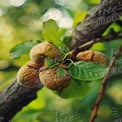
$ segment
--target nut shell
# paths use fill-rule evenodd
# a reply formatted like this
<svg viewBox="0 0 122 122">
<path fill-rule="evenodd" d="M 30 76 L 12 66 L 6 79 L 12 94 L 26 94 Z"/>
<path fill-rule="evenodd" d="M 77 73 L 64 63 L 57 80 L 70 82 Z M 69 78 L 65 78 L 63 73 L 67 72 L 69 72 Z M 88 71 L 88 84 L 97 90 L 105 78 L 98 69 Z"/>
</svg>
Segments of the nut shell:
<svg viewBox="0 0 122 122">
<path fill-rule="evenodd" d="M 88 51 L 81 52 L 77 54 L 76 59 L 82 61 L 96 62 L 99 63 L 107 65 L 109 62 L 109 61 L 108 57 L 104 54 L 100 52 L 90 50 L 86 50 Z"/>
<path fill-rule="evenodd" d="M 64 77 L 58 76 L 57 71 L 58 68 L 61 68 L 59 66 L 55 66 L 55 67 L 48 69 L 44 69 L 44 66 L 42 69 L 44 70 L 40 71 L 39 76 L 41 81 L 43 85 L 52 90 L 61 91 L 65 88 L 68 87 L 69 83 L 70 85 L 71 77 L 68 71 L 66 70 L 65 69 L 66 73 Z"/>
<path fill-rule="evenodd" d="M 37 63 L 44 62 L 44 58 L 46 57 L 53 58 L 55 60 L 59 60 L 61 56 L 61 50 L 60 52 L 59 48 L 52 44 L 47 42 L 43 42 L 43 43 L 38 44 L 33 47 L 30 52 L 30 56 L 31 60 Z"/>
<path fill-rule="evenodd" d="M 18 72 L 17 75 L 17 82 L 22 85 L 26 87 L 32 88 L 36 88 L 42 86 L 41 82 L 39 78 L 39 67 L 40 69 L 41 65 L 39 65 L 31 61 L 21 67 Z"/>
</svg>

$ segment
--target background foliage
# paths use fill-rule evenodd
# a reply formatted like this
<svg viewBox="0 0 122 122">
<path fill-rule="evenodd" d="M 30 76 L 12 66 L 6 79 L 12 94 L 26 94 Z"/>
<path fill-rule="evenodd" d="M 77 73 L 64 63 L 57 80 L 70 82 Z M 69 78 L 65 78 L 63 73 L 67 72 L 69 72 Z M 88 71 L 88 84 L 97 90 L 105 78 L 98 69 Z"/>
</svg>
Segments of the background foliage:
<svg viewBox="0 0 122 122">
<path fill-rule="evenodd" d="M 61 46 L 62 44 L 58 43 L 60 39 L 67 43 L 68 38 L 72 35 L 73 28 L 80 22 L 83 20 L 90 9 L 100 1 L 98 0 L 78 0 L 76 1 L 70 0 L 71 1 L 65 0 L 19 0 L 19 1 L 13 0 L 1 0 L 0 3 L 0 91 L 13 80 L 16 76 L 17 70 L 29 60 L 29 51 L 31 47 L 40 41 L 44 41 L 44 36 L 48 35 L 48 38 L 55 39 L 55 43 Z M 79 84 L 71 84 L 71 88 L 73 85 L 73 89 L 69 95 L 70 97 L 74 94 L 75 98 L 66 99 L 61 96 L 59 96 L 49 89 L 45 88 L 38 92 L 38 98 L 32 102 L 16 115 L 12 120 L 12 122 L 55 122 L 53 121 L 61 122 L 59 121 L 68 122 L 87 122 L 90 116 L 92 108 L 101 84 L 101 80 L 96 80 L 98 81 L 88 82 L 84 89 L 84 83 L 81 84 L 81 88 Z M 122 117 L 122 85 L 121 81 L 122 77 L 121 74 L 122 70 L 117 72 L 117 76 L 111 78 L 109 83 L 107 87 L 106 93 L 102 102 L 98 113 L 98 117 L 95 122 L 110 122 Z M 117 47 L 121 44 L 121 40 L 117 39 L 108 43 L 107 42 L 95 44 L 91 49 L 100 51 L 104 53 L 111 59 L 113 54 Z M 57 23 L 59 27 L 57 27 L 59 33 L 56 38 L 52 35 L 53 36 L 49 36 L 49 32 L 43 32 L 43 22 L 49 19 L 54 19 Z M 24 52 L 23 56 L 19 58 L 19 54 L 17 55 L 15 60 L 11 59 L 12 52 L 17 49 L 11 48 L 20 43 L 24 43 L 23 47 L 29 45 Z M 114 22 L 104 33 L 103 35 L 106 35 L 110 32 L 110 28 L 113 28 L 118 33 L 122 28 Z M 117 66 L 121 67 L 122 59 L 121 55 L 117 62 Z M 54 36 L 55 34 L 57 30 L 54 30 L 53 32 Z M 9 52 L 11 49 L 11 58 Z M 75 91 L 75 88 L 79 89 Z"/>
</svg>

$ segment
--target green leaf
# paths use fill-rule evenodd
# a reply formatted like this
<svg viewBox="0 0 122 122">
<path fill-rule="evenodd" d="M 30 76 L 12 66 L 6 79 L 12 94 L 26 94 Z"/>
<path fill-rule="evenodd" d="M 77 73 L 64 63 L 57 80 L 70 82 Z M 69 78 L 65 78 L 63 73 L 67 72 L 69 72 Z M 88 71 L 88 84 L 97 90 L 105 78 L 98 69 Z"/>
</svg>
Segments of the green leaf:
<svg viewBox="0 0 122 122">
<path fill-rule="evenodd" d="M 60 39 L 59 28 L 56 22 L 57 21 L 55 21 L 51 19 L 43 23 L 43 32 L 42 33 L 45 39 L 46 40 L 53 43 L 54 44 L 58 46 L 62 43 Z"/>
<path fill-rule="evenodd" d="M 80 80 L 89 80 L 87 81 L 97 80 L 103 78 L 107 72 L 107 68 L 108 69 L 106 65 L 104 65 L 97 63 L 91 62 L 79 61 L 75 63 L 71 63 L 69 66 L 69 71 L 72 77 Z"/>
<path fill-rule="evenodd" d="M 90 0 L 89 2 L 92 4 L 97 4 L 101 1 L 99 0 Z"/>
<path fill-rule="evenodd" d="M 54 44 L 59 47 L 59 45 L 62 50 L 60 51 L 65 52 L 69 50 L 67 46 L 65 45 L 63 41 L 61 41 L 60 37 L 61 39 L 62 35 L 67 31 L 64 29 L 59 29 L 59 28 L 55 20 L 51 19 L 43 23 L 43 32 L 42 33 L 46 41 L 47 40 L 49 42 L 53 43 Z"/>
<path fill-rule="evenodd" d="M 99 42 L 95 44 L 89 49 L 91 50 L 100 51 L 104 51 L 105 50 L 105 46 L 104 43 Z"/>
<path fill-rule="evenodd" d="M 67 75 L 66 74 L 67 72 L 62 68 L 58 68 L 56 71 L 56 72 L 59 77 L 63 77 Z"/>
<path fill-rule="evenodd" d="M 45 60 L 45 66 L 48 67 L 52 66 L 54 62 L 53 63 L 53 59 L 49 58 L 48 56 Z"/>
<path fill-rule="evenodd" d="M 78 24 L 83 21 L 85 17 L 88 13 L 87 11 L 82 11 L 84 12 L 79 12 L 75 14 L 73 25 L 74 28 L 77 24 Z"/>
<path fill-rule="evenodd" d="M 80 81 L 78 84 L 75 80 L 72 79 L 70 85 L 66 88 L 65 88 L 61 94 L 58 94 L 58 96 L 63 97 L 61 98 L 67 99 L 71 98 L 80 99 L 87 95 L 88 94 L 90 90 L 90 86 L 89 83 L 84 82 Z M 56 91 L 55 94 L 57 94 Z"/>
<path fill-rule="evenodd" d="M 37 44 L 41 42 L 39 41 L 33 41 L 29 40 L 31 41 L 27 41 L 19 44 L 15 46 L 11 49 L 9 53 L 10 53 L 11 58 L 15 59 L 20 57 L 25 54 L 29 52 L 32 47 Z"/>
<path fill-rule="evenodd" d="M 64 53 L 65 53 L 69 52 L 69 48 L 64 44 L 63 44 L 59 46 L 59 49 Z"/>
<path fill-rule="evenodd" d="M 59 35 L 60 37 L 64 36 L 67 30 L 66 28 L 60 28 L 59 31 Z"/>
<path fill-rule="evenodd" d="M 53 67 L 59 64 L 59 63 L 54 61 L 54 60 L 48 57 L 45 59 L 45 64 L 44 65 L 49 68 Z"/>
</svg>

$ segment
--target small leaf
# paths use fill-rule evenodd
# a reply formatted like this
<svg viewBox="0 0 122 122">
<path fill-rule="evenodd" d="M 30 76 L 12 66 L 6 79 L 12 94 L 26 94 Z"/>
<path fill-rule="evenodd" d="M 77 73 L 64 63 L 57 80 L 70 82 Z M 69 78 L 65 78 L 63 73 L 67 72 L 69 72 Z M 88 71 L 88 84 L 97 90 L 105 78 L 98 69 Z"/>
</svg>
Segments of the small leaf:
<svg viewBox="0 0 122 122">
<path fill-rule="evenodd" d="M 66 76 L 66 72 L 67 73 L 63 68 L 58 68 L 56 71 L 58 76 L 61 77 L 62 77 Z"/>
<path fill-rule="evenodd" d="M 48 58 L 45 59 L 45 66 L 48 67 L 52 66 L 54 64 L 53 59 L 52 59 L 48 57 Z"/>
<path fill-rule="evenodd" d="M 60 37 L 64 34 L 62 33 L 65 33 L 65 29 L 64 31 L 63 28 L 61 33 L 61 28 L 60 30 L 55 20 L 51 19 L 43 23 L 43 32 L 42 33 L 45 39 L 46 41 L 47 39 L 47 41 L 52 43 L 58 47 L 60 46 L 62 49 L 62 50 L 66 52 L 68 49 L 68 47 L 63 43 L 65 42 L 61 41 Z"/>
<path fill-rule="evenodd" d="M 45 59 L 45 64 L 44 65 L 48 68 L 54 67 L 55 66 L 60 64 L 58 62 L 54 62 L 54 60 L 48 57 L 46 58 Z"/>
<path fill-rule="evenodd" d="M 69 47 L 69 46 L 71 42 L 71 36 L 65 36 L 64 40 L 63 38 L 63 43 L 65 43 L 65 45 Z"/>
<path fill-rule="evenodd" d="M 107 66 L 97 63 L 91 62 L 79 61 L 73 64 L 72 62 L 69 66 L 69 71 L 72 77 L 80 80 L 89 80 L 87 81 L 97 80 L 103 78 L 107 72 L 107 68 L 108 70 Z"/>
<path fill-rule="evenodd" d="M 96 4 L 100 3 L 100 0 L 90 0 L 89 2 L 92 4 Z"/>
<path fill-rule="evenodd" d="M 59 35 L 60 37 L 64 36 L 67 30 L 66 28 L 60 28 L 59 31 Z"/>
<path fill-rule="evenodd" d="M 84 82 L 80 81 L 79 82 L 78 84 L 75 80 L 72 79 L 70 85 L 66 88 L 65 88 L 61 94 L 58 94 L 61 98 L 67 99 L 71 98 L 80 99 L 84 97 L 88 94 L 90 90 L 90 86 L 89 83 Z M 53 93 L 57 94 L 56 92 Z"/>
<path fill-rule="evenodd" d="M 73 27 L 74 27 L 79 23 L 83 21 L 85 17 L 88 13 L 87 11 L 82 11 L 84 12 L 80 12 L 76 13 L 75 17 L 74 18 Z"/>
<path fill-rule="evenodd" d="M 28 41 L 21 43 L 15 46 L 10 50 L 10 54 L 11 58 L 15 59 L 20 57 L 25 54 L 29 52 L 32 47 L 37 44 L 41 42 L 39 41 Z"/>
<path fill-rule="evenodd" d="M 63 44 L 59 46 L 59 49 L 64 53 L 65 53 L 69 52 L 69 48 L 64 44 Z"/>
<path fill-rule="evenodd" d="M 55 21 L 51 19 L 43 23 L 43 32 L 42 33 L 45 39 L 46 40 L 58 46 L 62 43 L 60 39 L 59 28 L 56 22 L 57 21 Z"/>
<path fill-rule="evenodd" d="M 90 51 L 91 50 L 100 51 L 104 51 L 105 50 L 105 46 L 104 43 L 99 42 L 95 44 L 91 47 Z"/>
</svg>

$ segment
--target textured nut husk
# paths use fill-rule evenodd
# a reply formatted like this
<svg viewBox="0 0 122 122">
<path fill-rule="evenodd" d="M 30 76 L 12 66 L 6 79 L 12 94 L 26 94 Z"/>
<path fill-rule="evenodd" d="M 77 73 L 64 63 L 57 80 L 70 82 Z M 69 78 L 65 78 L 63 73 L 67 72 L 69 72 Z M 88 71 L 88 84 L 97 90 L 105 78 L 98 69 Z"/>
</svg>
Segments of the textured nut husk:
<svg viewBox="0 0 122 122">
<path fill-rule="evenodd" d="M 60 59 L 61 55 L 61 50 L 60 52 L 59 48 L 52 44 L 48 42 L 44 42 L 39 44 L 38 44 L 33 47 L 30 52 L 30 56 L 31 60 L 37 63 L 43 62 L 44 61 L 44 57 L 47 57 L 52 58 L 57 61 L 58 60 Z"/>
<path fill-rule="evenodd" d="M 44 68 L 46 67 L 41 68 L 43 69 L 41 72 L 40 70 L 39 76 L 41 81 L 43 85 L 52 90 L 61 91 L 65 88 L 69 86 L 71 79 L 71 77 L 68 71 L 66 69 L 66 73 L 67 72 L 65 76 L 63 77 L 58 76 L 57 72 L 56 72 L 59 67 L 57 66 L 54 67 L 49 69 L 45 69 L 44 71 Z"/>
<path fill-rule="evenodd" d="M 42 84 L 39 78 L 39 67 L 40 69 L 41 65 L 39 65 L 31 61 L 21 67 L 19 70 L 17 74 L 17 82 L 22 85 L 26 87 L 32 88 L 36 88 L 42 86 Z"/>
<path fill-rule="evenodd" d="M 108 65 L 109 61 L 108 57 L 104 54 L 100 52 L 90 50 L 86 50 L 88 51 L 81 52 L 77 54 L 76 59 L 82 61 L 96 62 L 99 63 L 103 64 Z"/>
</svg>

